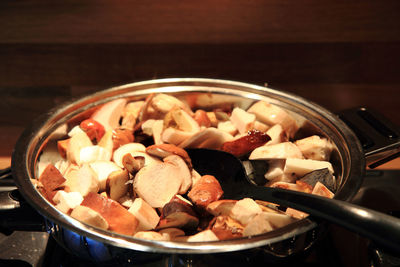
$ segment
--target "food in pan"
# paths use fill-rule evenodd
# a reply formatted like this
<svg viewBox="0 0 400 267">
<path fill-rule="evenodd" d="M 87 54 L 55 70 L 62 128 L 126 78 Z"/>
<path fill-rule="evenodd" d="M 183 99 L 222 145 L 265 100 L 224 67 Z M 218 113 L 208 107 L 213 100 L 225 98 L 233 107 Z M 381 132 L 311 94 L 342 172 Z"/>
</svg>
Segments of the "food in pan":
<svg viewBox="0 0 400 267">
<path fill-rule="evenodd" d="M 43 150 L 38 162 L 37 178 L 33 182 L 41 194 L 59 210 L 86 224 L 118 233 L 145 239 L 190 242 L 220 240 L 257 235 L 282 227 L 308 215 L 300 211 L 248 198 L 238 200 L 224 199 L 224 193 L 216 177 L 206 174 L 201 176 L 193 167 L 186 148 L 206 148 L 223 150 L 241 158 L 246 170 L 263 169 L 263 178 L 253 177 L 261 185 L 301 191 L 333 198 L 336 185 L 333 166 L 329 161 L 333 146 L 328 138 L 316 135 L 297 138 L 299 124 L 291 114 L 282 108 L 262 100 L 256 101 L 246 108 L 224 103 L 217 106 L 200 105 L 199 102 L 207 102 L 207 98 L 212 98 L 212 94 L 192 94 L 182 98 L 163 93 L 152 93 L 144 100 L 131 101 L 124 98 L 113 100 L 65 125 L 64 131 L 56 132 Z M 249 170 L 249 178 L 253 175 Z"/>
</svg>

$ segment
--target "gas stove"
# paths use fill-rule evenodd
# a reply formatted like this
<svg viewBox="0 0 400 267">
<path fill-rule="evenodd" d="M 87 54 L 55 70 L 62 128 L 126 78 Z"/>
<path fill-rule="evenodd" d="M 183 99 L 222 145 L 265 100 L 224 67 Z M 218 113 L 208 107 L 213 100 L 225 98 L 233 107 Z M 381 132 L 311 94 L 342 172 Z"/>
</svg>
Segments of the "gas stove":
<svg viewBox="0 0 400 267">
<path fill-rule="evenodd" d="M 400 266 L 400 259 L 383 251 L 368 240 L 335 225 L 328 225 L 328 229 L 321 239 L 308 251 L 303 254 L 279 262 L 279 266 L 362 266 L 372 266 L 376 267 L 383 266 Z M 78 267 L 83 266 L 88 267 L 100 265 L 82 259 L 71 254 L 56 242 L 52 236 L 45 232 L 32 232 L 16 231 L 12 233 L 0 234 L 0 266 L 21 266 L 46 267 L 51 266 Z M 400 215 L 400 170 L 368 170 L 361 188 L 353 200 L 354 203 L 373 209 L 396 216 Z M 252 255 L 252 257 L 243 257 L 239 253 L 199 255 L 162 255 L 138 262 L 131 262 L 131 260 L 118 259 L 118 262 L 111 262 L 103 266 L 155 266 L 258 266 L 264 262 L 263 255 Z"/>
</svg>

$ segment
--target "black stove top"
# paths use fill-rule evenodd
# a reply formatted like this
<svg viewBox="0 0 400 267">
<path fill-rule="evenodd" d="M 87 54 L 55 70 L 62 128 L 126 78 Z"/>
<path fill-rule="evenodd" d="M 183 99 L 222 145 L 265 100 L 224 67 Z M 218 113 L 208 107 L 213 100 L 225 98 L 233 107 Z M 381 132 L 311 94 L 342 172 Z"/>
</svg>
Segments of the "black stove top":
<svg viewBox="0 0 400 267">
<path fill-rule="evenodd" d="M 400 259 L 392 255 L 386 254 L 367 240 L 340 227 L 329 225 L 328 230 L 322 238 L 316 243 L 312 249 L 304 254 L 278 262 L 276 266 L 324 266 L 328 267 L 332 266 L 400 266 Z M 50 267 L 50 266 L 77 267 L 83 266 L 88 267 L 100 265 L 85 261 L 69 253 L 55 241 L 51 235 L 41 232 L 25 232 L 17 231 L 7 236 L 0 233 L 0 266 L 17 266 Z M 361 188 L 352 202 L 360 205 L 398 216 L 400 212 L 400 170 L 388 170 L 386 171 L 368 171 Z M 262 255 L 253 255 L 249 257 L 243 257 L 240 252 L 227 254 L 189 255 L 161 255 L 148 261 L 144 261 L 133 263 L 128 260 L 121 259 L 117 262 L 101 265 L 102 266 L 210 266 L 253 266 L 266 265 Z"/>
</svg>

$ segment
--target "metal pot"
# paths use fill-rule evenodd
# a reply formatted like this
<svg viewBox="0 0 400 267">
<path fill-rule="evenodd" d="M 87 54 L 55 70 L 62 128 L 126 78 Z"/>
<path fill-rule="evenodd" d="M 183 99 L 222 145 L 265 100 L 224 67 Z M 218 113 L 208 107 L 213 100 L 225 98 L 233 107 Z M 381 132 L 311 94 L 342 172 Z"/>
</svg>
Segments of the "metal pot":
<svg viewBox="0 0 400 267">
<path fill-rule="evenodd" d="M 254 254 L 255 249 L 276 257 L 286 257 L 304 251 L 314 243 L 323 229 L 324 224 L 309 217 L 277 230 L 258 236 L 215 242 L 190 243 L 142 240 L 91 227 L 80 222 L 59 211 L 43 197 L 34 187 L 30 179 L 36 178 L 37 161 L 41 151 L 48 141 L 61 129 L 87 111 L 112 99 L 124 97 L 134 100 L 144 99 L 151 92 L 162 92 L 172 94 L 178 97 L 183 97 L 189 94 L 203 95 L 206 100 L 205 105 L 210 106 L 220 103 L 233 103 L 243 108 L 258 100 L 264 100 L 284 108 L 303 123 L 298 135 L 315 133 L 329 137 L 335 144 L 332 160 L 337 178 L 337 191 L 334 198 L 349 201 L 356 194 L 362 182 L 366 165 L 390 157 L 398 152 L 399 143 L 398 134 L 391 125 L 381 118 L 377 119 L 365 110 L 361 109 L 343 112 L 340 117 L 314 103 L 295 95 L 256 85 L 224 80 L 186 78 L 188 79 L 167 79 L 144 81 L 121 86 L 98 92 L 71 102 L 50 111 L 32 123 L 23 133 L 16 144 L 12 157 L 12 174 L 19 191 L 27 202 L 47 220 L 47 228 L 61 244 L 79 256 L 88 257 L 96 261 L 106 261 L 114 257 L 127 258 L 131 257 L 138 261 L 141 256 L 137 255 L 153 256 L 161 254 L 205 254 L 225 252 L 245 251 Z M 85 252 L 75 243 L 83 243 L 87 249 L 94 249 L 104 253 Z M 360 127 L 353 131 L 343 120 L 348 120 Z M 386 137 L 380 133 L 383 126 Z M 373 134 L 363 138 L 361 134 Z M 358 131 L 359 137 L 354 133 Z"/>
</svg>

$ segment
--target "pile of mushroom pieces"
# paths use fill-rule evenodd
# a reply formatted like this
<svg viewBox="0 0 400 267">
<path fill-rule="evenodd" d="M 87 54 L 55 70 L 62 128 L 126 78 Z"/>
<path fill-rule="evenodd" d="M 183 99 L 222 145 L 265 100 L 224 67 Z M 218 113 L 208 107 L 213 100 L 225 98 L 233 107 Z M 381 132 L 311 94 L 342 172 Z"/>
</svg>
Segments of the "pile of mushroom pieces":
<svg viewBox="0 0 400 267">
<path fill-rule="evenodd" d="M 130 102 L 126 99 L 118 99 L 110 101 L 91 112 L 86 112 L 86 117 L 68 124 L 54 132 L 39 158 L 37 176 L 32 182 L 42 195 L 59 210 L 88 225 L 143 239 L 191 242 L 221 240 L 261 234 L 286 225 L 308 215 L 290 208 L 283 209 L 274 204 L 246 198 L 239 200 L 223 199 L 223 193 L 217 177 L 199 174 L 193 167 L 185 148 L 207 148 L 224 150 L 237 156 L 247 162 L 264 161 L 268 167 L 264 175 L 266 186 L 285 188 L 329 197 L 333 197 L 335 178 L 333 169 L 329 159 L 333 146 L 327 138 L 315 135 L 298 140 L 293 140 L 300 124 L 284 109 L 263 101 L 256 101 L 246 110 L 231 104 L 209 109 L 196 109 L 200 102 L 208 102 L 209 94 L 194 94 L 182 99 L 164 93 L 151 94 L 144 100 Z"/>
</svg>

